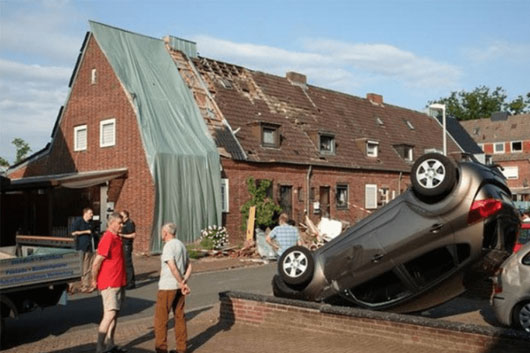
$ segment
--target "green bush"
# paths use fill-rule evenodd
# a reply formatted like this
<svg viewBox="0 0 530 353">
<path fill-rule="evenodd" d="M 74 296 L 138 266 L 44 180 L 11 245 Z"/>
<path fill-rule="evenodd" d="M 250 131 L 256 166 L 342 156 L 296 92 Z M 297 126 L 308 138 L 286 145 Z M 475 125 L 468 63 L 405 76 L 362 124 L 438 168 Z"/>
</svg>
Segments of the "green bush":
<svg viewBox="0 0 530 353">
<path fill-rule="evenodd" d="M 250 199 L 244 203 L 240 210 L 243 215 L 243 220 L 242 229 L 246 230 L 250 207 L 256 206 L 255 226 L 264 228 L 272 226 L 274 223 L 274 215 L 280 212 L 281 210 L 280 206 L 276 205 L 272 200 L 267 197 L 267 191 L 271 184 L 271 180 L 262 180 L 257 187 L 254 178 L 251 177 L 247 179 L 247 188 L 250 195 Z"/>
</svg>

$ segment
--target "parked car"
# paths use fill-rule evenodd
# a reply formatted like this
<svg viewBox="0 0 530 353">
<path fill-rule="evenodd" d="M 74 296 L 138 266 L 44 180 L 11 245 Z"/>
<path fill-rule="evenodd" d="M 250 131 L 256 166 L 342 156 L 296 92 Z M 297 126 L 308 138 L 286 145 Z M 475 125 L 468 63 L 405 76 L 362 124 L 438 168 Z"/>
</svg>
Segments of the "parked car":
<svg viewBox="0 0 530 353">
<path fill-rule="evenodd" d="M 496 269 L 504 259 L 512 253 L 519 226 L 519 218 L 504 177 L 497 167 L 484 165 L 473 159 L 464 160 L 457 163 L 442 154 L 430 153 L 422 156 L 412 165 L 411 175 L 412 187 L 391 202 L 345 231 L 340 235 L 314 252 L 300 246 L 291 247 L 284 252 L 278 261 L 278 273 L 273 279 L 273 291 L 276 296 L 314 301 L 329 301 L 334 302 L 338 299 L 359 306 L 372 309 L 394 308 L 429 292 L 435 292 L 442 283 L 453 279 L 464 270 L 481 260 L 485 268 Z M 453 293 L 442 301 L 449 300 L 463 291 Z M 423 308 L 439 304 L 431 301 L 424 304 Z"/>
<path fill-rule="evenodd" d="M 515 245 L 514 248 L 514 253 L 520 250 L 521 247 L 525 244 L 529 242 L 530 242 L 530 220 L 526 220 L 521 223 L 521 225 L 520 232 Z"/>
<path fill-rule="evenodd" d="M 498 320 L 504 325 L 522 329 L 530 333 L 530 242 L 521 247 L 519 251 L 510 256 L 501 266 L 497 274 L 493 279 L 492 307 Z"/>
</svg>

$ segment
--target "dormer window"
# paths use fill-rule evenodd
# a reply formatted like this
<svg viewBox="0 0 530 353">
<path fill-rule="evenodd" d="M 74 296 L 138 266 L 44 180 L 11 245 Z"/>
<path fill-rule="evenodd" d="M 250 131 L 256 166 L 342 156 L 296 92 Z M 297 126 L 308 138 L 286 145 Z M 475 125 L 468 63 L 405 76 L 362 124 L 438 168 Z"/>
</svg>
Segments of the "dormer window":
<svg viewBox="0 0 530 353">
<path fill-rule="evenodd" d="M 330 134 L 321 133 L 320 135 L 319 133 L 319 149 L 321 154 L 335 154 L 335 146 L 336 148 L 335 140 L 335 136 Z"/>
<path fill-rule="evenodd" d="M 399 145 L 394 145 L 394 147 L 397 153 L 406 161 L 411 162 L 414 160 L 413 149 L 414 146 L 403 144 Z"/>
<path fill-rule="evenodd" d="M 499 142 L 501 143 L 494 143 L 494 152 L 495 154 L 504 153 L 505 151 L 505 146 L 504 142 Z"/>
<path fill-rule="evenodd" d="M 262 146 L 264 147 L 275 148 L 279 148 L 279 126 L 274 125 L 262 124 L 261 127 Z"/>
<path fill-rule="evenodd" d="M 379 143 L 376 141 L 370 141 L 370 140 L 366 142 L 366 155 L 369 157 L 377 157 L 378 155 L 378 151 Z"/>
</svg>

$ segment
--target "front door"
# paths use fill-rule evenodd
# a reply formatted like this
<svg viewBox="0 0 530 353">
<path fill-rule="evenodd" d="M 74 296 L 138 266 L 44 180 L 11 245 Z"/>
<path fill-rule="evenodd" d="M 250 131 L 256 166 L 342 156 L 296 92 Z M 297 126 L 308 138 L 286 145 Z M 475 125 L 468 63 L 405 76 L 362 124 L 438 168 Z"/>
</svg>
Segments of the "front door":
<svg viewBox="0 0 530 353">
<path fill-rule="evenodd" d="M 290 218 L 292 218 L 292 186 L 286 185 L 280 185 L 279 190 L 279 204 L 282 209 L 282 212 L 286 213 L 289 217 Z"/>
<path fill-rule="evenodd" d="M 321 216 L 330 218 L 330 187 L 328 186 L 321 186 L 320 189 L 320 201 L 319 199 L 320 204 Z"/>
</svg>

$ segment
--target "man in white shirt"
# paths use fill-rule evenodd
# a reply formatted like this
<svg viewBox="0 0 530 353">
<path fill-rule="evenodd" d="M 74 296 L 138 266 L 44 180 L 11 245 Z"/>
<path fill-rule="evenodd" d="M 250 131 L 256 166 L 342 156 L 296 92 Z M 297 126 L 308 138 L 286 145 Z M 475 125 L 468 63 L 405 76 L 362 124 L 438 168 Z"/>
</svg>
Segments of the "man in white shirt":
<svg viewBox="0 0 530 353">
<path fill-rule="evenodd" d="M 168 353 L 167 338 L 167 328 L 170 310 L 174 313 L 176 348 L 176 352 L 181 353 L 186 352 L 187 346 L 187 331 L 184 313 L 185 296 L 191 292 L 187 282 L 191 274 L 191 264 L 185 246 L 180 240 L 176 239 L 176 225 L 173 223 L 167 223 L 162 227 L 161 234 L 161 239 L 165 243 L 163 249 L 161 257 L 161 272 L 158 287 L 157 300 L 155 310 L 154 322 L 155 340 L 155 349 L 157 353 Z"/>
</svg>

